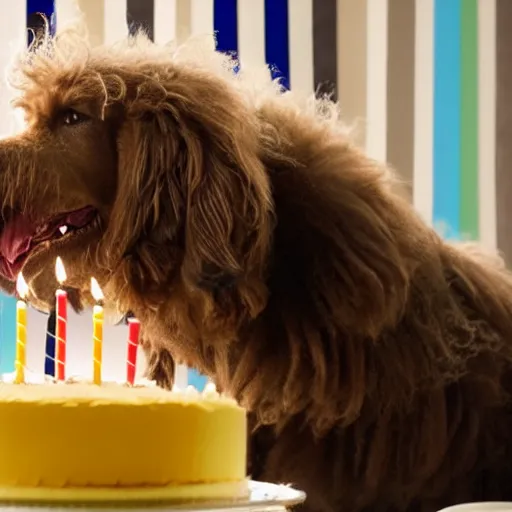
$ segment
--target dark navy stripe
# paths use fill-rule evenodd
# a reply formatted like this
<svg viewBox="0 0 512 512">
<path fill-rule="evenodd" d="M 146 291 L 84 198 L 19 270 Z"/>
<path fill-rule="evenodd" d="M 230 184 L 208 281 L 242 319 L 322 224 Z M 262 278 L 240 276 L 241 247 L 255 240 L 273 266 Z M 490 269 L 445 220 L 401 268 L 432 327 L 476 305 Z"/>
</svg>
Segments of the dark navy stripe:
<svg viewBox="0 0 512 512">
<path fill-rule="evenodd" d="M 154 40 L 154 0 L 127 0 L 127 22 L 129 33 L 133 35 L 136 32 L 141 29 L 145 32 L 150 39 Z"/>
<path fill-rule="evenodd" d="M 54 0 L 27 0 L 27 28 L 31 29 L 28 34 L 28 43 L 30 44 L 32 40 L 34 31 L 36 34 L 45 28 L 45 24 L 44 17 L 48 20 L 50 26 L 50 30 L 52 34 L 55 32 L 55 15 Z"/>
<path fill-rule="evenodd" d="M 48 21 L 50 30 L 54 35 L 56 22 L 55 15 L 54 0 L 27 0 L 27 28 L 31 30 L 28 33 L 28 44 L 31 43 L 35 32 L 36 34 L 45 29 L 45 17 Z M 55 372 L 54 370 L 55 344 L 55 313 L 49 316 L 45 344 L 45 353 L 44 370 L 45 374 L 54 376 Z"/>
<path fill-rule="evenodd" d="M 288 46 L 289 42 L 288 25 L 288 0 L 265 0 L 265 48 L 266 62 L 272 68 L 272 78 L 280 78 L 280 82 L 285 88 L 289 89 L 290 80 L 289 67 L 289 51 Z"/>
<path fill-rule="evenodd" d="M 29 15 L 32 13 L 41 13 L 45 15 L 50 19 L 54 12 L 54 0 L 27 0 L 27 14 Z"/>
<path fill-rule="evenodd" d="M 238 50 L 237 8 L 237 0 L 214 0 L 214 30 L 216 34 L 217 42 L 217 50 L 237 56 Z"/>
</svg>

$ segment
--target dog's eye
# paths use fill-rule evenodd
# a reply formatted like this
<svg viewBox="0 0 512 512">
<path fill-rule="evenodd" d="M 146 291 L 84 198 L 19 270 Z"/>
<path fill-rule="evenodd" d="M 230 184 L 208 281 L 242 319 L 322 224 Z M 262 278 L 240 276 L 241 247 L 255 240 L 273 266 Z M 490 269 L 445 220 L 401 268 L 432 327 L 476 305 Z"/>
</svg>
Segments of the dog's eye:
<svg viewBox="0 0 512 512">
<path fill-rule="evenodd" d="M 62 113 L 61 117 L 63 124 L 70 126 L 79 124 L 84 122 L 88 120 L 88 116 L 77 111 L 73 109 L 69 109 Z"/>
</svg>

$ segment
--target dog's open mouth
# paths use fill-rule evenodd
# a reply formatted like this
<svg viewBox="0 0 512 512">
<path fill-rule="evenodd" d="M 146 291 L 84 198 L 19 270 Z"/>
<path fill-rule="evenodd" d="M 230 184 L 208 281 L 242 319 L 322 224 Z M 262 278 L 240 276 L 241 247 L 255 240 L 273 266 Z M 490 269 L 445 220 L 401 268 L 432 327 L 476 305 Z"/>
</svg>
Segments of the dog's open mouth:
<svg viewBox="0 0 512 512">
<path fill-rule="evenodd" d="M 73 236 L 86 230 L 98 216 L 97 210 L 91 206 L 87 206 L 78 210 L 65 212 L 54 216 L 41 223 L 34 223 L 22 214 L 12 215 L 4 224 L 0 233 L 0 273 L 9 280 L 14 281 L 22 268 L 27 258 L 36 247 L 44 242 L 52 242 Z"/>
</svg>

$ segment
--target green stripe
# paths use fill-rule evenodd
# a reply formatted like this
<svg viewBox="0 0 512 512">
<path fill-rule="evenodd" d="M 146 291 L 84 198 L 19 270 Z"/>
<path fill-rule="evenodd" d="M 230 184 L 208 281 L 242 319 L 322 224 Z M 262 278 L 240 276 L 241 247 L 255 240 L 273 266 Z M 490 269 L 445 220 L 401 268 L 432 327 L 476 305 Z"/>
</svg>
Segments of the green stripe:
<svg viewBox="0 0 512 512">
<path fill-rule="evenodd" d="M 478 26 L 477 0 L 462 0 L 461 5 L 461 148 L 461 170 L 460 177 L 461 181 L 460 212 L 460 231 L 463 238 L 478 239 L 479 231 L 478 178 L 478 47 L 477 34 Z"/>
</svg>

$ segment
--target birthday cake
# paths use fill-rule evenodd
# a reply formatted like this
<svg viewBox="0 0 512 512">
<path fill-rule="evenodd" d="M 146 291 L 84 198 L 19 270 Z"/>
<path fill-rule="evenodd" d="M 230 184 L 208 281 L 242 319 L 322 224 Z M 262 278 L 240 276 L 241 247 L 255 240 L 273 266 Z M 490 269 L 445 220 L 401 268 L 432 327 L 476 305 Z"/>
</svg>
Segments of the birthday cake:
<svg viewBox="0 0 512 512">
<path fill-rule="evenodd" d="M 129 386 L 113 383 L 95 385 L 79 382 L 31 384 L 0 383 L 0 499 L 95 499 L 100 500 L 140 498 L 185 499 L 244 498 L 248 491 L 246 472 L 246 412 L 230 398 L 219 395 L 211 385 L 201 394 L 192 389 L 170 392 L 154 386 Z"/>
</svg>

